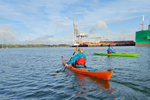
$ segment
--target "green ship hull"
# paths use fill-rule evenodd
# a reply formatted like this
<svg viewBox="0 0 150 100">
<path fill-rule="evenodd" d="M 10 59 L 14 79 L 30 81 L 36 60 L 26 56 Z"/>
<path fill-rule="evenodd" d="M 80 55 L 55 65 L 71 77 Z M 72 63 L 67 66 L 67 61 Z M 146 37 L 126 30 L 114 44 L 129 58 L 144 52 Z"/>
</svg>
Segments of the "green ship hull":
<svg viewBox="0 0 150 100">
<path fill-rule="evenodd" d="M 136 32 L 135 45 L 138 46 L 150 46 L 150 30 L 142 30 L 144 31 L 140 31 Z"/>
<path fill-rule="evenodd" d="M 111 54 L 103 53 L 94 53 L 94 55 L 98 55 L 107 56 L 120 56 L 131 57 L 135 57 L 141 53 L 132 53 L 128 54 L 122 53 L 109 53 Z"/>
</svg>

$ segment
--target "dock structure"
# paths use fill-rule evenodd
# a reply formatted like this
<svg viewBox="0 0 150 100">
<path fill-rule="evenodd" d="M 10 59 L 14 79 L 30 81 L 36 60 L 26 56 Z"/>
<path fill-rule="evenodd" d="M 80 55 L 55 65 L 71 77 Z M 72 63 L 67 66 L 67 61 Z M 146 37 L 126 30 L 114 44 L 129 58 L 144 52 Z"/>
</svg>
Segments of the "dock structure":
<svg viewBox="0 0 150 100">
<path fill-rule="evenodd" d="M 113 46 L 135 46 L 135 42 L 131 40 L 132 41 L 111 41 L 110 39 L 99 36 L 94 36 L 95 35 L 97 34 L 93 33 L 93 36 L 94 37 L 88 37 L 88 35 L 83 32 L 81 32 L 77 29 L 77 25 L 76 22 L 73 21 L 74 35 L 75 37 L 74 42 L 75 42 L 73 46 L 72 44 L 72 47 L 76 47 L 78 45 L 80 47 L 100 47 L 107 46 L 111 44 Z M 85 42 L 84 39 L 91 39 L 94 41 L 90 42 Z M 143 22 L 142 24 L 144 24 Z"/>
<path fill-rule="evenodd" d="M 115 46 L 135 46 L 135 42 L 133 41 L 101 41 L 98 43 L 94 43 L 82 44 L 78 45 L 79 47 L 105 47 L 110 45 Z M 71 45 L 73 46 L 71 47 L 76 47 L 77 45 Z"/>
</svg>

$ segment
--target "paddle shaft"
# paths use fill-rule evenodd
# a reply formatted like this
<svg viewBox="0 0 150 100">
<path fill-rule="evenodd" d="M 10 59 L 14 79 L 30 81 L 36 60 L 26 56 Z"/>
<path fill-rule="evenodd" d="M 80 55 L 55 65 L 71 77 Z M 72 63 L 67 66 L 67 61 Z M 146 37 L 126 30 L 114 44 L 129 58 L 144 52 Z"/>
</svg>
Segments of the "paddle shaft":
<svg viewBox="0 0 150 100">
<path fill-rule="evenodd" d="M 69 61 L 73 58 L 71 57 Z M 75 53 L 74 51 L 73 56 Z"/>
<path fill-rule="evenodd" d="M 113 51 L 116 53 L 116 52 L 112 46 Z"/>
<path fill-rule="evenodd" d="M 76 52 L 78 48 L 78 46 L 77 46 L 73 54 L 73 56 Z M 73 58 L 71 57 L 69 61 Z M 66 67 L 65 68 L 63 71 L 65 71 Z"/>
</svg>

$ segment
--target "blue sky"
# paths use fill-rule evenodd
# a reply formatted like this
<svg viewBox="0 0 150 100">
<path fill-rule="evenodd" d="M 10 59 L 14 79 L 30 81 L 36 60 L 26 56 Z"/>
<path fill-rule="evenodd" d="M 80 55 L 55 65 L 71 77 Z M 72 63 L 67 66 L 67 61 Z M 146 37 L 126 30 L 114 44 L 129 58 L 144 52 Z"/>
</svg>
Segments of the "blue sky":
<svg viewBox="0 0 150 100">
<path fill-rule="evenodd" d="M 89 38 L 95 36 L 100 36 L 114 40 L 118 41 L 121 40 L 135 40 L 135 32 L 141 30 L 142 19 L 142 15 L 145 15 L 145 19 L 144 23 L 145 25 L 145 29 L 147 29 L 149 24 L 150 18 L 150 4 L 149 0 L 0 0 L 0 44 L 63 44 L 61 43 L 70 44 L 74 44 L 74 37 L 73 20 L 77 23 L 78 30 L 85 33 L 85 34 L 89 35 Z M 87 39 L 84 41 L 93 41 Z"/>
</svg>

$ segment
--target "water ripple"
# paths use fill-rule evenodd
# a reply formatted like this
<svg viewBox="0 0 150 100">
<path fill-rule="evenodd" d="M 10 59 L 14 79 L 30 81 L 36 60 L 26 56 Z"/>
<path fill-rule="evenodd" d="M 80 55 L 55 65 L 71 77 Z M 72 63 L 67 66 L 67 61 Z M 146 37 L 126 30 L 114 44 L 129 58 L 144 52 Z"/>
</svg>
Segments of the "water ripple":
<svg viewBox="0 0 150 100">
<path fill-rule="evenodd" d="M 31 99 L 52 100 L 138 100 L 150 100 L 150 84 L 149 86 L 150 78 L 149 70 L 150 68 L 150 63 L 149 56 L 150 58 L 149 48 L 145 47 L 139 47 L 133 46 L 127 47 L 117 47 L 114 49 L 118 52 L 122 52 L 129 53 L 134 51 L 140 53 L 137 58 L 121 57 L 96 56 L 92 53 L 97 52 L 106 53 L 107 47 L 94 47 L 84 48 L 87 56 L 88 61 L 87 62 L 87 66 L 91 68 L 101 70 L 105 70 L 112 69 L 114 72 L 110 80 L 111 81 L 107 81 L 92 77 L 76 73 L 73 72 L 67 69 L 63 72 L 64 68 L 61 61 L 61 56 L 65 56 L 65 58 L 69 59 L 73 52 L 75 48 L 62 48 L 28 48 L 6 49 L 0 50 L 0 81 L 0 96 L 1 100 L 22 100 L 26 99 L 33 100 Z"/>
</svg>

